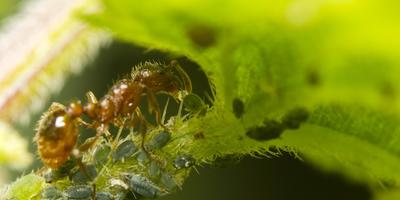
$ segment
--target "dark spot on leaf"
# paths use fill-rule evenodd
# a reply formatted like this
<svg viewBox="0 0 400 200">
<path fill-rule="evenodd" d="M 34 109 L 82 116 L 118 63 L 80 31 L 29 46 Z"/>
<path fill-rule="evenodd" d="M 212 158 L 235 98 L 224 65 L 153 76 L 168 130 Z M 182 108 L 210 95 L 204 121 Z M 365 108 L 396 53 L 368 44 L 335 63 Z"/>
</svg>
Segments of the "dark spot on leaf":
<svg viewBox="0 0 400 200">
<path fill-rule="evenodd" d="M 205 137 L 203 132 L 201 130 L 199 133 L 198 131 L 195 135 L 194 133 L 194 137 L 196 140 L 200 139 L 204 139 Z"/>
<path fill-rule="evenodd" d="M 380 181 L 384 188 L 388 189 L 392 189 L 397 188 L 397 186 L 396 181 L 395 181 L 392 179 L 382 179 L 384 180 L 380 180 Z"/>
<path fill-rule="evenodd" d="M 282 124 L 275 120 L 266 119 L 263 126 L 259 126 L 251 128 L 246 132 L 246 135 L 251 138 L 257 140 L 269 140 L 279 138 L 282 133 L 284 129 L 284 127 Z"/>
<path fill-rule="evenodd" d="M 321 81 L 320 75 L 318 71 L 314 68 L 313 68 L 309 69 L 309 70 L 307 74 L 307 81 L 310 85 L 315 86 L 320 85 Z"/>
<path fill-rule="evenodd" d="M 200 47 L 204 48 L 212 46 L 216 41 L 216 35 L 215 30 L 210 27 L 205 25 L 201 25 L 197 24 L 199 25 L 194 25 L 188 28 L 187 33 L 188 36 L 193 43 Z"/>
<path fill-rule="evenodd" d="M 390 99 L 395 97 L 396 95 L 395 89 L 394 85 L 388 82 L 384 82 L 380 87 L 380 92 L 382 96 Z"/>
<path fill-rule="evenodd" d="M 244 105 L 243 101 L 238 98 L 235 98 L 232 103 L 233 112 L 236 118 L 241 118 L 244 113 Z"/>
<path fill-rule="evenodd" d="M 295 108 L 287 112 L 282 118 L 282 123 L 286 128 L 291 129 L 297 129 L 300 127 L 301 123 L 305 122 L 308 118 L 309 116 L 309 112 L 306 108 L 300 107 L 296 108 Z"/>
</svg>

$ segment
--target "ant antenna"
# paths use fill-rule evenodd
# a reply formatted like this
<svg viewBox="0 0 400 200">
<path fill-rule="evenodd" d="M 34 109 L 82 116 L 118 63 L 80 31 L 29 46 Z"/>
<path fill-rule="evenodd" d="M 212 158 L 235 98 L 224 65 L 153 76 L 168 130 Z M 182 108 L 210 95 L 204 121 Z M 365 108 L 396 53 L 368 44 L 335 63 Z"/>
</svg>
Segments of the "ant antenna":
<svg viewBox="0 0 400 200">
<path fill-rule="evenodd" d="M 169 99 L 168 97 L 163 111 L 163 112 L 161 120 L 161 123 L 164 124 L 167 110 L 169 103 Z"/>
<path fill-rule="evenodd" d="M 183 104 L 184 100 L 180 101 L 180 102 L 177 116 L 179 120 L 181 118 L 181 114 L 183 109 Z"/>
</svg>

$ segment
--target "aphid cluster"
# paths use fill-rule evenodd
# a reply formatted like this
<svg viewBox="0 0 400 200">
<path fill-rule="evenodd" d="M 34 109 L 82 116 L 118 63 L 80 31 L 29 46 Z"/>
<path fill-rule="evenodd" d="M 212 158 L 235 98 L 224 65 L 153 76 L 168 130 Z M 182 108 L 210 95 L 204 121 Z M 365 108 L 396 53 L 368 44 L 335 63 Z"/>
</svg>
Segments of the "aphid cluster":
<svg viewBox="0 0 400 200">
<path fill-rule="evenodd" d="M 298 107 L 288 111 L 282 118 L 281 122 L 271 119 L 265 119 L 262 126 L 258 126 L 250 128 L 246 133 L 247 136 L 253 139 L 258 140 L 269 140 L 279 138 L 283 131 L 287 129 L 298 129 L 302 123 L 308 119 L 309 115 L 309 111 L 302 107 Z"/>
<path fill-rule="evenodd" d="M 104 97 L 98 100 L 91 91 L 87 93 L 88 101 L 84 106 L 80 101 L 73 102 L 66 106 L 54 102 L 39 122 L 35 139 L 37 144 L 40 157 L 47 168 L 39 171 L 51 186 L 44 189 L 41 194 L 41 199 L 124 199 L 127 195 L 132 194 L 136 196 L 151 197 L 161 196 L 169 193 L 180 187 L 184 178 L 195 163 L 195 159 L 187 154 L 165 155 L 161 149 L 170 142 L 172 134 L 168 123 L 163 125 L 160 109 L 155 94 L 160 93 L 165 93 L 182 103 L 183 99 L 193 107 L 185 107 L 198 112 L 204 112 L 205 103 L 189 100 L 193 98 L 191 82 L 189 77 L 177 62 L 173 61 L 168 65 L 147 62 L 133 69 L 130 77 L 116 82 Z M 151 125 L 142 114 L 140 107 L 144 95 L 146 94 L 150 112 L 155 114 L 156 126 Z M 88 138 L 77 148 L 77 141 L 79 136 L 78 129 L 81 125 L 96 131 L 96 137 Z M 110 124 L 120 128 L 118 135 L 113 140 L 108 131 Z M 130 133 L 126 138 L 119 140 L 120 134 L 124 129 L 129 129 Z M 130 163 L 123 168 L 130 169 L 123 172 L 119 169 L 112 168 L 126 163 Z M 67 187 L 65 181 L 73 182 L 73 186 Z M 86 123 L 81 117 L 85 117 L 90 120 Z"/>
<path fill-rule="evenodd" d="M 69 176 L 74 185 L 66 188 L 62 191 L 53 186 L 45 188 L 41 193 L 41 199 L 91 199 L 95 197 L 98 199 L 124 199 L 133 194 L 137 198 L 141 197 L 152 198 L 168 194 L 181 187 L 185 175 L 189 172 L 191 167 L 195 165 L 195 160 L 192 156 L 185 154 L 175 156 L 172 160 L 165 156 L 156 154 L 152 155 L 138 148 L 138 144 L 133 136 L 128 134 L 127 138 L 123 139 L 114 150 L 110 146 L 104 139 L 100 144 L 96 145 L 95 149 L 88 153 L 87 157 L 91 158 L 93 163 L 86 166 L 86 173 L 92 175 L 93 179 L 89 179 L 80 171 L 70 170 Z M 151 147 L 151 152 L 159 151 L 171 141 L 170 133 L 160 129 L 155 129 L 149 133 L 152 137 L 146 141 L 145 146 Z M 130 167 L 129 171 L 121 172 L 113 168 L 117 163 L 121 164 L 128 163 Z M 87 184 L 94 179 L 103 183 L 101 188 Z M 53 178 L 57 179 L 58 170 L 62 168 L 53 171 Z"/>
</svg>

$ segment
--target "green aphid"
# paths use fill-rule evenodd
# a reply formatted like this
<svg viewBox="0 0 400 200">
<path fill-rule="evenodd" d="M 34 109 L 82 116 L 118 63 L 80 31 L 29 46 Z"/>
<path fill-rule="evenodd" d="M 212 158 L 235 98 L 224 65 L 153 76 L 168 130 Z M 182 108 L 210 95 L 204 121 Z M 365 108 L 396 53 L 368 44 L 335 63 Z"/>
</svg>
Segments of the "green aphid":
<svg viewBox="0 0 400 200">
<path fill-rule="evenodd" d="M 96 192 L 96 200 L 113 200 L 114 198 L 112 194 L 111 193 L 102 191 L 103 192 Z"/>
<path fill-rule="evenodd" d="M 117 147 L 115 151 L 112 155 L 114 163 L 116 161 L 118 161 L 128 157 L 132 155 L 138 150 L 136 146 L 132 140 L 126 140 Z"/>
<path fill-rule="evenodd" d="M 183 103 L 184 107 L 185 110 L 192 113 L 197 113 L 201 115 L 203 115 L 205 114 L 207 110 L 207 106 L 201 98 L 197 95 L 193 93 L 190 93 L 184 97 Z"/>
<path fill-rule="evenodd" d="M 70 176 L 72 181 L 76 184 L 84 184 L 95 179 L 97 176 L 97 171 L 95 166 L 93 165 L 87 165 L 83 167 L 85 168 L 79 168 L 76 173 L 75 173 Z"/>
<path fill-rule="evenodd" d="M 63 193 L 54 186 L 49 186 L 41 191 L 40 199 L 41 198 L 43 200 L 60 200 L 67 199 L 63 197 Z"/>
<path fill-rule="evenodd" d="M 146 146 L 150 149 L 149 150 L 161 149 L 163 147 L 170 141 L 171 137 L 171 133 L 170 133 L 166 131 L 161 131 L 161 132 L 157 134 L 150 140 Z"/>
<path fill-rule="evenodd" d="M 134 192 L 147 198 L 153 198 L 160 194 L 162 191 L 158 188 L 154 182 L 145 177 L 140 175 L 126 173 L 122 175 L 124 179 L 128 184 L 131 191 L 135 191 Z"/>
<path fill-rule="evenodd" d="M 93 159 L 96 164 L 101 164 L 107 161 L 109 156 L 111 152 L 111 147 L 109 145 L 105 144 L 100 144 L 102 145 L 97 146 L 94 151 L 93 154 Z"/>
<path fill-rule="evenodd" d="M 151 161 L 148 168 L 148 173 L 150 177 L 155 178 L 159 177 L 161 173 L 161 168 L 159 164 L 155 161 Z"/>
<path fill-rule="evenodd" d="M 163 173 L 160 179 L 160 183 L 162 186 L 162 187 L 166 189 L 170 192 L 176 189 L 178 186 L 173 176 L 169 173 Z"/>
<path fill-rule="evenodd" d="M 93 194 L 93 190 L 92 186 L 84 185 L 74 185 L 76 186 L 71 186 L 67 188 L 64 192 L 64 196 L 68 198 L 68 199 L 79 200 L 88 200 L 92 198 Z"/>
<path fill-rule="evenodd" d="M 139 150 L 137 154 L 136 158 L 139 163 L 143 165 L 149 162 L 150 160 L 149 156 L 145 151 L 141 150 Z"/>
</svg>

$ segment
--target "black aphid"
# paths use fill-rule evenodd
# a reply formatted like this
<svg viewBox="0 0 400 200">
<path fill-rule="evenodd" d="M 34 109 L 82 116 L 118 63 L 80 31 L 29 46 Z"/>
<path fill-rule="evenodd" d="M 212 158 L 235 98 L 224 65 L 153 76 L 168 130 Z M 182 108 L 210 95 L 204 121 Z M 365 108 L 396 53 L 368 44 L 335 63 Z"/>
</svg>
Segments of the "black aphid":
<svg viewBox="0 0 400 200">
<path fill-rule="evenodd" d="M 291 129 L 297 129 L 300 127 L 301 123 L 305 122 L 308 118 L 309 116 L 309 112 L 306 108 L 300 107 L 299 107 L 288 111 L 282 118 L 282 123 L 286 128 Z"/>
<path fill-rule="evenodd" d="M 235 98 L 232 103 L 232 106 L 233 112 L 236 118 L 241 118 L 245 111 L 245 107 L 243 101 L 238 98 Z"/>
<path fill-rule="evenodd" d="M 283 131 L 285 127 L 280 123 L 277 121 L 276 120 L 266 119 L 263 126 L 257 126 L 249 129 L 246 133 L 247 136 L 253 139 L 258 140 L 269 140 L 279 138 Z"/>
<path fill-rule="evenodd" d="M 152 181 L 145 177 L 140 175 L 134 174 L 125 173 L 123 176 L 124 180 L 128 183 L 130 189 L 136 193 L 142 195 L 143 197 L 152 198 L 156 197 L 161 191 Z"/>
<path fill-rule="evenodd" d="M 132 140 L 127 140 L 125 141 L 119 145 L 115 151 L 112 155 L 113 159 L 113 161 L 116 161 L 121 160 L 130 156 L 136 152 L 138 150 L 136 146 L 133 142 Z"/>
<path fill-rule="evenodd" d="M 195 165 L 195 159 L 190 155 L 179 155 L 174 161 L 174 167 L 177 169 L 188 168 L 194 165 Z"/>
<path fill-rule="evenodd" d="M 67 188 L 64 192 L 64 196 L 68 198 L 69 199 L 90 199 L 93 195 L 93 190 L 92 186 L 84 185 L 74 185 L 76 186 L 71 186 Z"/>
<path fill-rule="evenodd" d="M 147 147 L 151 150 L 157 149 L 161 149 L 163 147 L 170 141 L 171 137 L 171 133 L 170 133 L 166 131 L 161 131 L 161 132 L 157 134 L 148 142 Z"/>
</svg>

